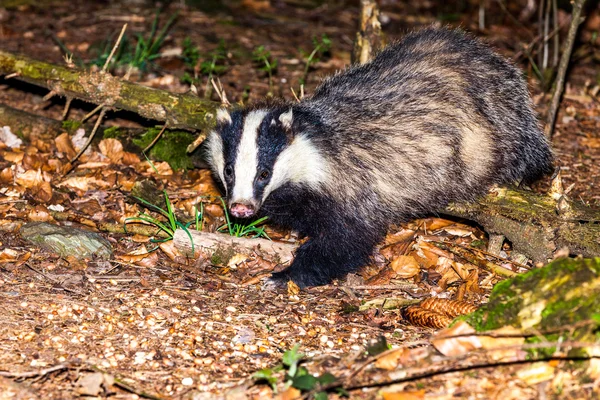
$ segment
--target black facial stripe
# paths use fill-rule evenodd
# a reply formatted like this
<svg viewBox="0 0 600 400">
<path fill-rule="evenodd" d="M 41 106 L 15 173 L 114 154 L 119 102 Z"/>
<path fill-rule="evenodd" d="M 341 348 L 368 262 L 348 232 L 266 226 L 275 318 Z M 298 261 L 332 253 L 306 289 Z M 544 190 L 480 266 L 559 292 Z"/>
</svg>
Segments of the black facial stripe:
<svg viewBox="0 0 600 400">
<path fill-rule="evenodd" d="M 233 172 L 230 176 L 226 176 L 224 170 L 223 172 L 226 186 L 229 192 L 231 192 L 235 178 L 235 170 L 233 167 L 235 164 L 242 133 L 245 116 L 241 110 L 231 112 L 231 123 L 220 123 L 216 128 L 220 134 L 223 141 L 224 159 L 225 163 L 224 167 L 231 165 Z"/>
<path fill-rule="evenodd" d="M 257 199 L 261 199 L 265 189 L 271 179 L 274 165 L 278 156 L 287 146 L 289 141 L 288 136 L 279 120 L 279 116 L 284 112 L 288 111 L 290 108 L 279 108 L 267 114 L 260 125 L 257 139 L 258 153 L 258 166 L 254 184 L 254 194 Z M 259 179 L 263 170 L 267 170 L 270 175 L 265 179 Z"/>
</svg>

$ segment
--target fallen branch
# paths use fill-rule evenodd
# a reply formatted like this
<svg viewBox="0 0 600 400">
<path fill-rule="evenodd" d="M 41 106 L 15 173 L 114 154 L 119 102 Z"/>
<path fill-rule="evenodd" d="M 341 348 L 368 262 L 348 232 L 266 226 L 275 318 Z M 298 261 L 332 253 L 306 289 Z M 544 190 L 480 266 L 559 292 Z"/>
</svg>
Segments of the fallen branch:
<svg viewBox="0 0 600 400">
<path fill-rule="evenodd" d="M 182 128 L 190 130 L 196 130 L 205 129 L 210 126 L 213 120 L 212 116 L 220 104 L 215 102 L 199 98 L 191 93 L 179 94 L 144 86 L 126 81 L 107 73 L 79 70 L 31 59 L 27 57 L 14 55 L 0 50 L 0 74 L 5 74 L 10 77 L 49 89 L 53 94 L 75 98 L 109 107 L 132 111 L 147 119 L 167 122 L 170 128 Z"/>
<path fill-rule="evenodd" d="M 208 249 L 214 251 L 220 249 L 226 251 L 231 250 L 235 253 L 252 254 L 256 251 L 269 256 L 281 264 L 289 262 L 293 259 L 293 253 L 297 247 L 295 244 L 273 241 L 267 239 L 257 238 L 252 239 L 248 238 L 229 236 L 225 234 L 212 233 L 188 230 L 192 237 L 194 252 L 198 252 L 201 249 Z M 192 244 L 187 232 L 179 228 L 175 233 L 173 239 L 175 247 L 185 254 L 192 255 Z"/>
<path fill-rule="evenodd" d="M 570 253 L 592 258 L 600 253 L 600 210 L 591 209 L 580 204 L 570 202 L 564 197 L 559 201 L 555 201 L 551 196 L 536 194 L 530 191 L 515 189 L 499 188 L 475 203 L 451 205 L 444 211 L 448 214 L 475 221 L 482 225 L 487 233 L 504 235 L 513 244 L 513 249 L 528 256 L 536 262 L 546 262 L 553 258 L 555 251 L 567 246 Z"/>
</svg>

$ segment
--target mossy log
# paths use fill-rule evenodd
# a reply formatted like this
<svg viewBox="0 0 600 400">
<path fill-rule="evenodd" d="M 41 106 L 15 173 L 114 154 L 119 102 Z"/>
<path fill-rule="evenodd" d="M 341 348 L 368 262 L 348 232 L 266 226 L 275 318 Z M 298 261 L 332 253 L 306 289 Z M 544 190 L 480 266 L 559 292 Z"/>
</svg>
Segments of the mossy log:
<svg viewBox="0 0 600 400">
<path fill-rule="evenodd" d="M 166 122 L 170 128 L 176 128 L 192 130 L 204 130 L 212 124 L 214 113 L 219 104 L 215 102 L 202 99 L 190 93 L 182 94 L 177 94 L 166 91 L 148 87 L 126 81 L 107 73 L 76 69 L 35 60 L 27 57 L 14 55 L 7 52 L 0 51 L 0 74 L 11 75 L 12 78 L 47 88 L 57 95 L 70 97 L 109 107 L 131 111 L 151 120 L 162 121 Z"/>
<path fill-rule="evenodd" d="M 535 261 L 545 263 L 552 258 L 557 250 L 567 248 L 570 254 L 591 257 L 600 256 L 600 211 L 569 201 L 563 195 L 556 201 L 552 196 L 536 194 L 530 191 L 508 188 L 499 188 L 477 202 L 465 204 L 454 204 L 445 209 L 448 214 L 475 221 L 482 225 L 487 233 L 504 235 L 511 242 L 515 250 L 526 255 Z"/>
<path fill-rule="evenodd" d="M 203 232 L 192 230 L 185 231 L 181 229 L 176 229 L 173 239 L 176 248 L 189 256 L 198 256 L 201 250 L 207 251 L 212 254 L 227 254 L 229 258 L 235 254 L 240 253 L 246 255 L 250 255 L 257 252 L 280 264 L 286 264 L 293 259 L 293 253 L 296 248 L 296 244 L 282 242 L 259 238 L 250 238 L 230 236 L 226 234 Z M 226 264 L 228 259 L 220 261 Z"/>
<path fill-rule="evenodd" d="M 600 313 L 600 258 L 582 259 L 563 258 L 554 261 L 546 266 L 504 281 L 494 287 L 488 303 L 473 313 L 462 318 L 478 331 L 491 331 L 508 325 L 533 334 L 535 339 L 540 333 L 556 343 L 561 335 L 563 340 L 594 343 L 598 341 L 598 317 Z"/>
</svg>

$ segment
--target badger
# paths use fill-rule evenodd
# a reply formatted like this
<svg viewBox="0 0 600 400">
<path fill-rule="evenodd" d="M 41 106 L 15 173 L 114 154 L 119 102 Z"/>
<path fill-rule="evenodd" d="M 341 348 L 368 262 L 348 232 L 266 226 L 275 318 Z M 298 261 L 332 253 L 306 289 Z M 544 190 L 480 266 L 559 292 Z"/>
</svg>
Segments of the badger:
<svg viewBox="0 0 600 400">
<path fill-rule="evenodd" d="M 324 80 L 311 96 L 296 103 L 272 103 L 231 110 L 221 109 L 216 113 L 216 125 L 207 138 L 207 160 L 224 189 L 230 214 L 240 218 L 268 216 L 272 223 L 295 230 L 308 239 L 297 249 L 293 263 L 286 269 L 271 276 L 271 283 L 282 284 L 292 279 L 301 288 L 326 284 L 368 263 L 376 246 L 384 237 L 390 225 L 441 211 L 451 202 L 469 202 L 486 193 L 492 185 L 530 182 L 551 171 L 552 151 L 539 126 L 525 81 L 516 67 L 489 47 L 465 32 L 443 28 L 428 28 L 408 34 L 400 41 L 385 48 L 369 63 L 352 66 Z"/>
</svg>

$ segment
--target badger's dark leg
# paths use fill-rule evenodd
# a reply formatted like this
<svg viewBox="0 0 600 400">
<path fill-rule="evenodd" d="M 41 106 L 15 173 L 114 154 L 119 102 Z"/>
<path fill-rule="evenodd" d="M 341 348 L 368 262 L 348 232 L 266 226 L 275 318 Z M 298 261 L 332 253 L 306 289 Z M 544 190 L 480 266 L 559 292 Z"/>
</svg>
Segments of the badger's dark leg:
<svg viewBox="0 0 600 400">
<path fill-rule="evenodd" d="M 316 286 L 330 283 L 333 279 L 341 278 L 350 272 L 354 272 L 369 262 L 374 248 L 382 235 L 354 227 L 342 233 L 329 231 L 323 232 L 315 237 L 311 238 L 298 249 L 294 260 L 291 266 L 285 270 L 274 274 L 271 279 L 277 284 L 284 284 L 290 279 L 302 288 L 309 286 Z"/>
<path fill-rule="evenodd" d="M 298 248 L 293 263 L 285 270 L 274 274 L 270 282 L 280 286 L 290 280 L 302 287 L 328 284 L 334 279 L 344 277 L 347 273 L 355 271 L 369 262 L 375 245 L 384 237 L 387 226 L 380 221 L 368 220 L 375 214 L 358 215 L 357 209 L 347 210 L 331 198 L 299 186 L 287 185 L 272 193 L 262 210 L 274 224 L 289 227 L 308 237 L 308 241 Z"/>
</svg>

